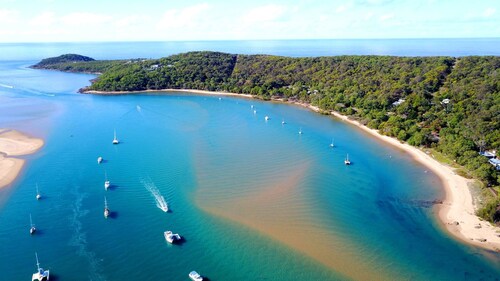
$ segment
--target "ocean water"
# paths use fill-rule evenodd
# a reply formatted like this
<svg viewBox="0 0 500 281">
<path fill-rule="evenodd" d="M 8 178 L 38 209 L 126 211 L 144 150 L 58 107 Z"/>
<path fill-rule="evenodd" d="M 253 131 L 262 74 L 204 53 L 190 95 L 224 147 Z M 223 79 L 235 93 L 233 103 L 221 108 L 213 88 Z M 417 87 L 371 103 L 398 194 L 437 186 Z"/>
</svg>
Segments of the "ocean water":
<svg viewBox="0 0 500 281">
<path fill-rule="evenodd" d="M 429 202 L 444 197 L 438 178 L 403 153 L 338 120 L 294 106 L 239 98 L 167 93 L 115 96 L 97 96 L 76 94 L 77 89 L 88 84 L 94 76 L 27 69 L 37 54 L 28 44 L 20 49 L 19 59 L 0 61 L 0 128 L 13 127 L 45 139 L 45 146 L 35 154 L 24 157 L 28 162 L 20 176 L 11 186 L 0 190 L 0 270 L 3 280 L 27 280 L 36 269 L 34 253 L 38 253 L 42 266 L 51 270 L 51 280 L 188 280 L 187 274 L 193 269 L 212 280 L 498 280 L 500 271 L 499 255 L 463 244 L 449 236 L 436 219 L 436 210 Z M 169 245 L 162 236 L 167 229 L 177 232 L 186 239 L 180 245 Z M 168 203 L 170 211 L 165 213 L 156 206 L 161 195 Z M 109 219 L 102 217 L 105 196 L 112 211 Z M 33 237 L 29 233 L 29 214 L 39 230 Z M 112 58 L 117 55 L 103 44 L 103 57 Z M 51 52 L 66 52 L 67 44 L 56 45 Z M 114 129 L 121 142 L 118 146 L 111 144 Z M 35 200 L 37 183 L 42 194 L 42 201 Z M 342 163 L 347 153 L 353 164 L 347 167 Z M 112 184 L 109 190 L 104 189 L 105 174 Z M 134 57 L 136 49 L 129 49 L 123 56 Z M 96 160 L 101 155 L 105 160 L 100 166 Z M 332 149 L 328 146 L 333 138 L 336 146 Z M 293 45 L 285 52 L 295 52 Z"/>
<path fill-rule="evenodd" d="M 75 43 L 0 43 L 0 60 L 38 60 L 67 53 L 77 53 L 99 59 L 159 58 L 174 54 L 191 51 L 217 51 L 238 54 L 265 54 L 296 57 L 325 56 L 352 55 L 381 55 L 404 56 L 452 56 L 456 57 L 474 55 L 500 55 L 500 38 L 465 38 L 461 39 L 370 39 L 294 40 L 232 41 L 183 41 L 161 42 L 97 42 Z"/>
</svg>

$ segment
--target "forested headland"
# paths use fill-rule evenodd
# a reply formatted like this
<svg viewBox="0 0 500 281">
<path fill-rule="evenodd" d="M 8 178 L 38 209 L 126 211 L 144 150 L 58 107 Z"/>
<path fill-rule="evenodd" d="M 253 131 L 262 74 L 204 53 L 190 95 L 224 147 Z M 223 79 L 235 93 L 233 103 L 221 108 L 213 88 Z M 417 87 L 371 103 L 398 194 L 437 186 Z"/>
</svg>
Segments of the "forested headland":
<svg viewBox="0 0 500 281">
<path fill-rule="evenodd" d="M 381 133 L 429 150 L 443 161 L 457 167 L 460 174 L 478 179 L 483 183 L 488 200 L 477 214 L 490 221 L 500 222 L 499 199 L 495 192 L 499 192 L 500 174 L 479 151 L 500 150 L 500 57 L 487 56 L 453 57 L 344 56 L 295 58 L 265 55 L 239 55 L 214 52 L 191 52 L 158 59 L 142 59 L 101 61 L 77 55 L 75 60 L 64 56 L 43 60 L 33 67 L 76 72 L 99 73 L 99 77 L 88 87 L 81 91 L 131 91 L 173 89 L 192 89 L 249 94 L 265 100 L 276 99 L 305 102 L 317 106 L 326 113 L 336 111 L 357 120 Z"/>
</svg>

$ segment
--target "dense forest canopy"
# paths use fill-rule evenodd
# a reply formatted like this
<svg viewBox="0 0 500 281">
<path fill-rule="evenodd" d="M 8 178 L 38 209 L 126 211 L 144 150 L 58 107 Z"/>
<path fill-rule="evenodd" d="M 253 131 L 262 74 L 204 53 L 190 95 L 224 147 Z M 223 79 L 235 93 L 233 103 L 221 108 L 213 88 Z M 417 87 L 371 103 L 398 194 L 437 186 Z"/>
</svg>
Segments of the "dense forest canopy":
<svg viewBox="0 0 500 281">
<path fill-rule="evenodd" d="M 499 185 L 500 175 L 484 156 L 479 155 L 479 150 L 500 149 L 500 57 L 478 56 L 455 58 L 449 57 L 348 56 L 295 58 L 265 55 L 238 55 L 215 52 L 190 52 L 159 59 L 118 61 L 66 60 L 62 55 L 56 64 L 53 59 L 42 60 L 38 67 L 69 71 L 103 73 L 86 90 L 109 91 L 130 91 L 172 89 L 194 89 L 251 94 L 263 99 L 277 99 L 302 101 L 315 105 L 326 112 L 337 111 L 357 119 L 371 128 L 377 129 L 383 134 L 395 137 L 412 145 L 430 147 L 442 153 L 467 169 L 471 175 L 492 186 Z"/>
<path fill-rule="evenodd" d="M 65 63 L 84 62 L 95 61 L 94 59 L 89 57 L 76 54 L 66 54 L 56 57 L 48 58 L 44 59 L 38 63 L 32 66 L 34 68 L 51 68 L 52 65 L 59 65 Z"/>
</svg>

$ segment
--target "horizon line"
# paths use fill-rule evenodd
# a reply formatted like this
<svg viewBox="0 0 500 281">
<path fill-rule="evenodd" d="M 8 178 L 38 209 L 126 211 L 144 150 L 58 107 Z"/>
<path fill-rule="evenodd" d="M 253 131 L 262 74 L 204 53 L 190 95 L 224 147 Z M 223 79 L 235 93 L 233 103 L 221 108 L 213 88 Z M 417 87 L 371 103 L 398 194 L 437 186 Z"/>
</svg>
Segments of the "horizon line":
<svg viewBox="0 0 500 281">
<path fill-rule="evenodd" d="M 6 42 L 0 42 L 0 44 L 77 44 L 100 43 L 167 43 L 190 42 L 222 42 L 267 41 L 338 41 L 357 41 L 374 40 L 372 41 L 383 40 L 475 40 L 500 39 L 500 37 L 419 37 L 406 37 L 402 38 L 320 38 L 312 39 L 314 38 L 280 39 L 211 39 L 189 40 L 121 40 L 99 41 L 28 41 Z"/>
</svg>

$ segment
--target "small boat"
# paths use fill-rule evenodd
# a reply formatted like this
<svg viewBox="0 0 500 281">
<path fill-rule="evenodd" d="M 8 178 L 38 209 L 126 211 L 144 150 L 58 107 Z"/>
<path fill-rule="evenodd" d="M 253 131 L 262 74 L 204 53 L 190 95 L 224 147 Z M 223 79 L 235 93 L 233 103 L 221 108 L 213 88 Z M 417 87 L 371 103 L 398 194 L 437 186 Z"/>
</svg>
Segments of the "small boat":
<svg viewBox="0 0 500 281">
<path fill-rule="evenodd" d="M 203 277 L 195 271 L 191 271 L 189 274 L 189 278 L 194 281 L 202 281 L 203 279 Z"/>
<path fill-rule="evenodd" d="M 105 171 L 105 179 L 104 186 L 106 191 L 110 186 L 110 182 L 107 178 L 107 175 Z"/>
<path fill-rule="evenodd" d="M 114 138 L 112 142 L 114 144 L 119 144 L 119 141 L 116 136 L 116 130 L 114 130 Z"/>
<path fill-rule="evenodd" d="M 48 281 L 50 273 L 49 270 L 45 270 L 42 268 L 40 266 L 38 259 L 37 253 L 35 252 L 36 259 L 37 263 L 37 272 L 32 275 L 32 281 Z"/>
<path fill-rule="evenodd" d="M 41 195 L 38 188 L 38 184 L 36 184 L 36 192 L 37 190 L 36 198 L 37 200 L 41 199 Z"/>
<path fill-rule="evenodd" d="M 302 131 L 300 127 L 298 134 L 300 135 L 304 133 Z"/>
<path fill-rule="evenodd" d="M 176 241 L 180 240 L 181 238 L 182 237 L 178 234 L 175 234 L 171 231 L 165 231 L 164 234 L 164 236 L 167 242 L 171 244 L 172 244 Z"/>
<path fill-rule="evenodd" d="M 268 121 L 270 119 L 269 116 L 265 116 L 265 121 Z"/>
<path fill-rule="evenodd" d="M 254 107 L 254 105 L 249 106 L 251 107 L 252 110 Z"/>
<path fill-rule="evenodd" d="M 30 213 L 30 234 L 33 235 L 36 231 L 36 229 L 33 223 L 32 222 L 32 217 Z"/>
<path fill-rule="evenodd" d="M 351 162 L 348 157 L 348 153 L 344 161 L 345 165 L 350 165 L 351 163 Z"/>
<path fill-rule="evenodd" d="M 155 196 L 155 198 L 157 201 L 157 206 L 162 210 L 165 212 L 168 212 L 169 208 L 168 209 L 168 204 L 164 198 L 163 196 L 159 196 L 157 199 Z"/>
<path fill-rule="evenodd" d="M 258 112 L 255 110 L 253 110 L 253 114 L 256 114 Z"/>
<path fill-rule="evenodd" d="M 103 158 L 99 156 L 97 159 L 97 163 L 99 164 L 102 163 L 103 159 Z"/>
<path fill-rule="evenodd" d="M 106 218 L 108 217 L 110 213 L 107 203 L 106 196 L 104 199 L 104 217 Z"/>
<path fill-rule="evenodd" d="M 282 125 L 286 124 L 285 120 L 283 119 L 281 123 Z"/>
<path fill-rule="evenodd" d="M 332 148 L 334 147 L 334 140 L 332 137 L 332 140 L 329 146 Z"/>
</svg>

